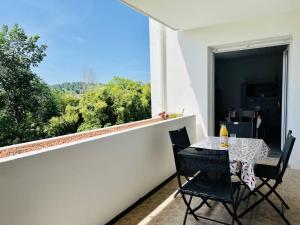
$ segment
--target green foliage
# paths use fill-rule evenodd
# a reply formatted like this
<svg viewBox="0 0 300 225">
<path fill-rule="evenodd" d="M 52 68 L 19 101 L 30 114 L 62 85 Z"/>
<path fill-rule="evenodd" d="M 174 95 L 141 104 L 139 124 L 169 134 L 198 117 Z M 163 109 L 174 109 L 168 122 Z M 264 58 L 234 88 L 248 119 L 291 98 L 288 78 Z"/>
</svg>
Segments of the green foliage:
<svg viewBox="0 0 300 225">
<path fill-rule="evenodd" d="M 69 93 L 65 93 L 61 91 L 56 90 L 52 90 L 53 95 L 54 97 L 58 115 L 53 117 L 50 119 L 48 124 L 45 129 L 45 133 L 49 136 L 57 136 L 76 132 L 79 126 L 82 121 L 78 106 L 80 101 L 79 97 L 73 94 Z"/>
<path fill-rule="evenodd" d="M 75 133 L 77 130 L 79 126 L 80 122 L 80 117 L 78 113 L 78 107 L 68 104 L 66 107 L 64 115 L 53 117 L 49 120 L 49 123 L 45 130 L 49 136 L 57 136 L 66 134 L 71 133 Z"/>
<path fill-rule="evenodd" d="M 82 82 L 66 83 L 50 87 L 41 80 L 37 75 L 32 72 L 32 68 L 37 66 L 43 60 L 46 55 L 46 46 L 38 44 L 39 36 L 28 37 L 23 30 L 17 24 L 10 29 L 5 25 L 0 32 L 0 146 L 24 142 L 49 137 L 61 135 L 135 121 L 151 117 L 151 103 L 150 84 L 145 84 L 135 81 L 118 77 L 113 78 L 108 84 L 92 84 L 88 85 Z"/>
<path fill-rule="evenodd" d="M 145 84 L 127 79 L 116 77 L 106 85 L 91 88 L 84 94 L 77 98 L 69 93 L 57 92 L 55 93 L 58 109 L 65 108 L 71 105 L 73 106 L 72 117 L 67 110 L 58 117 L 52 118 L 47 129 L 48 135 L 52 136 L 76 132 L 75 131 L 77 126 L 77 132 L 80 131 L 88 130 L 135 121 L 152 117 L 151 116 L 151 105 L 150 84 Z"/>
<path fill-rule="evenodd" d="M 64 113 L 67 106 L 68 105 L 74 106 L 74 107 L 78 106 L 79 102 L 79 96 L 75 95 L 71 93 L 67 93 L 57 90 L 53 90 L 52 88 L 52 95 L 53 95 L 57 110 L 57 113 L 60 115 Z"/>
<path fill-rule="evenodd" d="M 105 111 L 107 107 L 107 102 L 103 101 L 102 96 L 100 91 L 96 89 L 90 89 L 81 97 L 79 105 L 79 111 L 81 114 L 84 122 L 83 122 L 79 128 L 79 131 L 87 130 L 92 129 L 98 128 L 104 126 L 109 120 L 108 114 L 107 116 L 105 112 Z"/>
<path fill-rule="evenodd" d="M 113 124 L 120 124 L 143 119 L 148 118 L 151 116 L 150 110 L 146 108 L 150 107 L 149 96 L 147 96 L 147 88 L 148 84 L 144 85 L 140 82 L 133 81 L 125 78 L 116 77 L 104 87 L 103 88 L 102 93 L 104 101 L 108 103 L 109 107 L 108 111 L 110 116 L 113 120 Z"/>
<path fill-rule="evenodd" d="M 32 72 L 32 67 L 37 67 L 46 55 L 45 53 L 46 45 L 38 45 L 39 35 L 29 37 L 25 34 L 24 30 L 17 25 L 15 25 L 9 30 L 8 26 L 3 26 L 0 32 L 0 120 L 1 125 L 0 130 L 0 144 L 3 145 L 27 141 L 43 137 L 43 125 L 48 119 L 54 115 L 56 110 L 54 100 L 51 92 L 49 88 L 37 75 Z"/>
<path fill-rule="evenodd" d="M 101 84 L 100 83 L 94 84 L 96 83 L 89 83 L 91 84 L 84 82 L 66 82 L 59 84 L 51 85 L 51 88 L 58 91 L 71 93 L 74 94 L 81 94 L 85 93 L 87 89 L 92 88 L 97 86 L 101 86 Z"/>
</svg>

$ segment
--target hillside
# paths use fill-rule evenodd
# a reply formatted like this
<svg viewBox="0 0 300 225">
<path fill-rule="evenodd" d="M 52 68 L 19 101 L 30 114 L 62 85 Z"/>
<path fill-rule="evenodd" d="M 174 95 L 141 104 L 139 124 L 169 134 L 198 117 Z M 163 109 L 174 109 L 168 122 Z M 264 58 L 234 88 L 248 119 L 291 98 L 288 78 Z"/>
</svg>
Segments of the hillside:
<svg viewBox="0 0 300 225">
<path fill-rule="evenodd" d="M 81 94 L 85 92 L 86 91 L 88 87 L 92 87 L 102 85 L 101 83 L 88 83 L 90 84 L 83 82 L 64 82 L 64 83 L 52 85 L 50 86 L 51 88 L 65 92 L 69 92 L 77 94 Z"/>
</svg>

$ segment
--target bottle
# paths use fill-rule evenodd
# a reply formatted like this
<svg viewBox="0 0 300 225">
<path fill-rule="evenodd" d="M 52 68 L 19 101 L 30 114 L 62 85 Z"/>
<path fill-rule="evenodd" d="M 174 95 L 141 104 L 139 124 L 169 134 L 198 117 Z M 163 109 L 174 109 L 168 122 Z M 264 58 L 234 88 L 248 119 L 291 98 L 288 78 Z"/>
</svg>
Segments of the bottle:
<svg viewBox="0 0 300 225">
<path fill-rule="evenodd" d="M 228 131 L 226 127 L 226 124 L 221 124 L 220 133 L 220 146 L 223 147 L 227 148 L 228 146 Z"/>
</svg>

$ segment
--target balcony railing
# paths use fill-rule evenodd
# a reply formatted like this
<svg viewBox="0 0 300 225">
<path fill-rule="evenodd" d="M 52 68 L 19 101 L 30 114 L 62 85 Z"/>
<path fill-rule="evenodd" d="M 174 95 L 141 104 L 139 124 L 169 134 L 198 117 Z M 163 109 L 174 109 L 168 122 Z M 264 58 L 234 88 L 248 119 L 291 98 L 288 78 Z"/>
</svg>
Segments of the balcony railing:
<svg viewBox="0 0 300 225">
<path fill-rule="evenodd" d="M 175 173 L 174 163 L 168 131 L 174 129 L 186 126 L 190 135 L 191 141 L 195 140 L 195 133 L 196 127 L 195 116 L 187 116 L 163 121 L 112 133 L 52 147 L 43 151 L 35 151 L 14 157 L 2 158 L 0 164 L 0 224 L 19 225 L 92 225 L 105 224 L 169 177 Z"/>
</svg>

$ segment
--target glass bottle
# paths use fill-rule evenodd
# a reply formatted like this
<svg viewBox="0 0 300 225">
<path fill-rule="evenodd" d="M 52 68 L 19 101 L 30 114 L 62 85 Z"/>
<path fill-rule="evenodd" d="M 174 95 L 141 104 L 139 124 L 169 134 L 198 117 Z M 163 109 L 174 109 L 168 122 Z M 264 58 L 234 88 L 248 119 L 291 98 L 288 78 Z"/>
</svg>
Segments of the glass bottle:
<svg viewBox="0 0 300 225">
<path fill-rule="evenodd" d="M 228 131 L 226 127 L 226 124 L 221 124 L 220 133 L 220 146 L 223 147 L 227 148 L 228 146 Z"/>
</svg>

